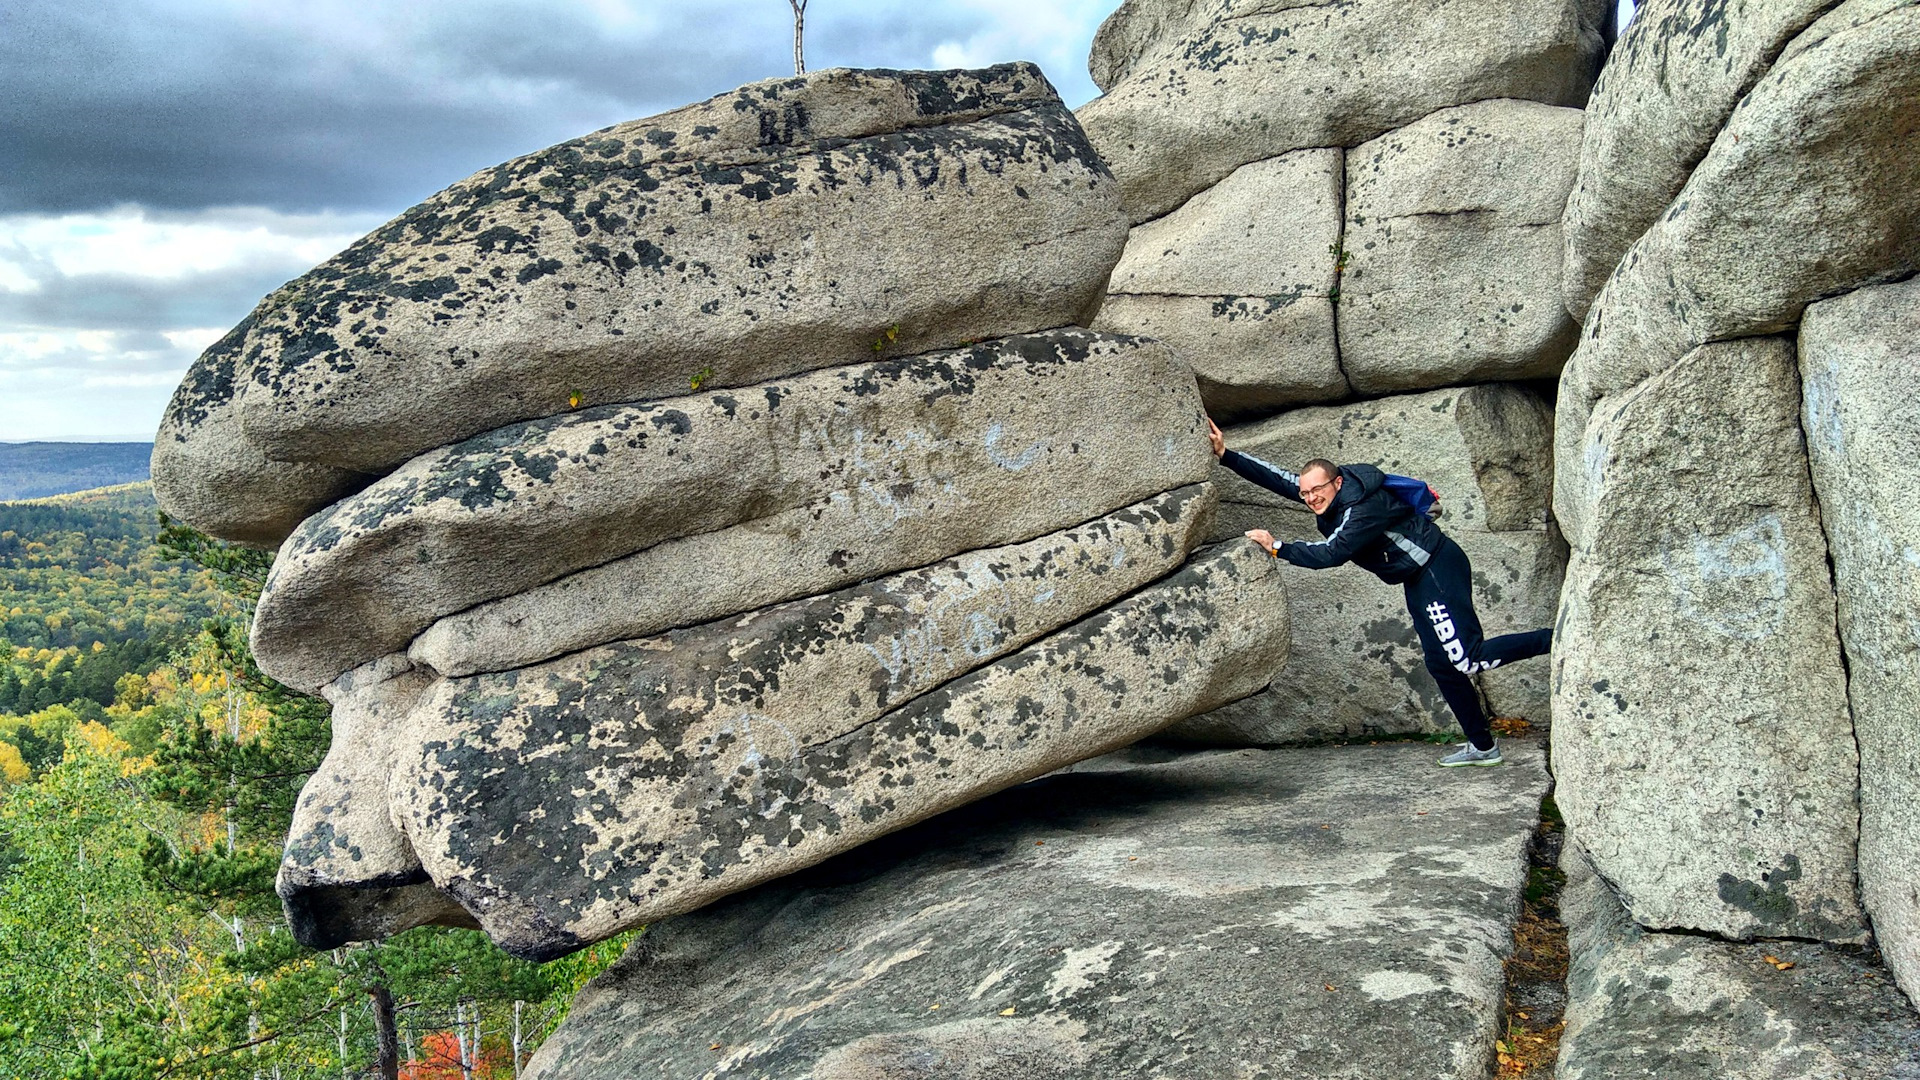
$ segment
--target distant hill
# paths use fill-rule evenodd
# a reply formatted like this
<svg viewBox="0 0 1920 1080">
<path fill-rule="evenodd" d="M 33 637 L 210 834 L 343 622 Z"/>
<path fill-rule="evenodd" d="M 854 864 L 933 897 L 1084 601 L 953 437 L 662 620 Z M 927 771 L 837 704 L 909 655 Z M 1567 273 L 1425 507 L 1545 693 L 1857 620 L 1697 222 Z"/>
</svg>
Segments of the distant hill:
<svg viewBox="0 0 1920 1080">
<path fill-rule="evenodd" d="M 38 498 L 148 480 L 152 442 L 75 443 L 67 442 L 28 442 L 24 443 L 0 443 L 0 501 Z"/>
<path fill-rule="evenodd" d="M 0 503 L 0 643 L 33 648 L 87 647 L 136 640 L 176 639 L 194 633 L 203 619 L 231 606 L 207 573 L 196 566 L 162 560 L 153 542 L 159 525 L 150 485 L 142 483 L 42 499 Z"/>
</svg>

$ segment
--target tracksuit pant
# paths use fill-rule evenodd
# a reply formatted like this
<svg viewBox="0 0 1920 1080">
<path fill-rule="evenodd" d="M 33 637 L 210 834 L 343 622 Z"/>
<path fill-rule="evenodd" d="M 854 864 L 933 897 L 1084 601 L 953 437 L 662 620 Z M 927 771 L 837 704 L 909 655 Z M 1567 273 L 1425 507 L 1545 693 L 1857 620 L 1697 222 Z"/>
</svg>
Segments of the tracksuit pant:
<svg viewBox="0 0 1920 1080">
<path fill-rule="evenodd" d="M 1445 538 L 1418 575 L 1404 583 L 1408 609 L 1423 647 L 1426 667 L 1438 684 L 1441 693 L 1473 746 L 1485 750 L 1495 745 L 1472 675 L 1506 663 L 1547 653 L 1553 636 L 1550 628 L 1485 639 L 1471 598 L 1471 565 L 1464 551 L 1450 538 Z"/>
</svg>

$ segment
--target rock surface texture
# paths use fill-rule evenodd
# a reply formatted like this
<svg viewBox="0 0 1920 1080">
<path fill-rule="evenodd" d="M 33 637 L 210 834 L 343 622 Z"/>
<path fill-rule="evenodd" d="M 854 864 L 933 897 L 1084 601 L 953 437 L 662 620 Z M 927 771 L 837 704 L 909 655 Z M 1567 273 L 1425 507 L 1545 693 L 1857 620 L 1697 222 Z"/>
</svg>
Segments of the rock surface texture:
<svg viewBox="0 0 1920 1080">
<path fill-rule="evenodd" d="M 1080 759 L 1131 743 L 1183 716 L 1210 709 L 1256 690 L 1285 658 L 1287 630 L 1271 616 L 1283 603 L 1270 559 L 1248 545 L 1224 545 L 1128 598 L 1042 638 L 1052 626 L 1180 560 L 1184 543 L 1149 538 L 1155 513 L 1128 515 L 1085 531 L 1112 577 L 1040 551 L 998 552 L 971 566 L 956 563 L 653 639 L 609 645 L 515 672 L 441 681 L 429 689 L 399 731 L 380 731 L 367 743 L 335 743 L 336 774 L 350 786 L 373 772 L 348 763 L 390 757 L 392 770 L 367 790 L 327 794 L 329 801 L 386 801 L 427 878 L 458 901 L 498 944 L 518 955 L 543 960 L 820 861 L 902 827 Z M 330 863 L 336 880 L 356 841 L 322 819 L 289 847 Z M 282 890 L 299 927 L 308 903 L 290 859 Z M 1049 606 L 1050 588 L 1066 576 L 1097 579 L 1079 586 L 1091 595 Z M 1127 569 L 1124 531 L 1159 551 Z"/>
<path fill-rule="evenodd" d="M 1257 0 L 1148 0 L 1123 4 L 1099 29 L 1091 67 L 1105 92 L 1077 113 L 1095 147 L 1113 169 L 1130 222 L 1137 223 L 1163 215 L 1246 164 L 1303 148 L 1357 145 L 1440 109 L 1492 98 L 1517 98 L 1577 108 L 1587 97 L 1603 46 L 1598 30 L 1606 8 L 1591 2 L 1516 3 L 1512 0 L 1475 0 L 1421 4 L 1417 10 L 1386 0 L 1361 0 L 1336 6 L 1262 3 Z"/>
<path fill-rule="evenodd" d="M 1297 410 L 1229 432 L 1231 447 L 1292 470 L 1315 455 L 1341 462 L 1364 462 L 1426 480 L 1442 493 L 1441 527 L 1462 546 L 1474 566 L 1476 606 L 1487 635 L 1522 631 L 1553 624 L 1565 560 L 1564 545 L 1547 528 L 1553 418 L 1538 394 L 1511 384 L 1486 385 Z M 1267 745 L 1374 734 L 1458 730 L 1425 666 L 1402 591 L 1350 566 L 1314 572 L 1282 563 L 1294 646 L 1287 666 L 1267 691 L 1176 726 L 1169 734 L 1214 744 Z M 1259 527 L 1287 540 L 1320 540 L 1307 509 L 1217 468 L 1223 502 L 1213 534 L 1224 540 Z M 1549 716 L 1548 667 L 1537 661 L 1478 675 L 1491 714 L 1545 719 Z"/>
<path fill-rule="evenodd" d="M 1861 758 L 1859 876 L 1862 899 L 1887 962 L 1910 994 L 1920 994 L 1920 823 L 1913 812 L 1920 803 L 1920 508 L 1901 496 L 1910 464 L 1920 455 L 1920 278 L 1897 285 L 1866 289 L 1809 307 L 1799 333 L 1804 419 L 1815 487 L 1819 495 L 1839 601 L 1840 630 L 1848 659 L 1849 696 Z"/>
<path fill-rule="evenodd" d="M 1789 340 L 1755 338 L 1706 346 L 1630 394 L 1608 399 L 1586 430 L 1580 487 L 1555 492 L 1587 506 L 1570 556 L 1553 658 L 1555 796 L 1569 826 L 1640 923 L 1652 928 L 1702 930 L 1731 937 L 1784 936 L 1857 941 L 1866 930 L 1855 894 L 1857 756 L 1836 626 L 1833 588 L 1799 425 L 1801 395 Z"/>
<path fill-rule="evenodd" d="M 189 373 L 155 448 L 155 484 L 161 504 L 188 522 L 246 540 L 273 539 L 342 492 L 341 472 L 381 474 L 430 449 L 509 424 L 565 412 L 570 406 L 666 397 L 695 384 L 731 388 L 883 354 L 900 355 L 1078 322 L 1089 316 L 1126 234 L 1114 181 L 1038 68 L 1016 63 L 974 72 L 827 71 L 755 84 L 673 112 L 616 126 L 483 171 L 421 204 L 276 293 Z M 232 454 L 255 464 L 241 471 L 205 469 L 206 461 Z"/>
<path fill-rule="evenodd" d="M 1920 1076 L 1920 1037 L 1914 1012 L 1868 949 L 1785 941 L 1738 945 L 1695 935 L 1649 933 L 1634 922 L 1575 846 L 1568 846 L 1561 864 L 1568 877 L 1558 902 L 1571 950 L 1566 1021 L 1555 1075 L 1563 1080 L 1618 1080 L 1625 1077 L 1657 1077 L 1661 1080 L 1774 1080 L 1781 1077 L 1905 1080 Z"/>
<path fill-rule="evenodd" d="M 813 1077 L 817 1080 L 1284 1076 L 1483 1078 L 1492 1066 L 1511 916 L 1525 880 L 1524 848 L 1547 782 L 1537 750 L 1516 748 L 1514 766 L 1460 779 L 1431 768 L 1429 747 L 1391 746 L 1284 752 L 1220 751 L 1149 763 L 1108 759 L 1027 785 L 691 915 L 656 923 L 616 966 L 588 987 L 530 1065 L 529 1080 L 596 1080 L 645 1076 Z"/>
<path fill-rule="evenodd" d="M 1298 402 L 1340 399 L 1352 391 L 1339 366 L 1333 297 L 1336 275 L 1330 252 L 1340 241 L 1343 172 L 1340 150 L 1312 148 L 1249 164 L 1171 213 L 1133 229 L 1095 328 L 1160 338 L 1193 366 L 1209 409 L 1221 422 Z"/>
<path fill-rule="evenodd" d="M 1352 150 L 1347 156 L 1346 229 L 1340 245 L 1349 261 L 1341 277 L 1338 336 L 1341 366 L 1356 391 L 1374 394 L 1490 380 L 1553 377 L 1574 346 L 1578 328 L 1560 304 L 1561 216 L 1577 170 L 1583 112 L 1529 101 L 1491 100 L 1442 110 Z"/>
<path fill-rule="evenodd" d="M 1787 43 L 1839 0 L 1650 0 L 1640 5 L 1612 51 L 1589 100 L 1578 180 L 1568 201 L 1565 216 L 1564 300 L 1568 311 L 1581 320 L 1627 250 L 1666 211 L 1742 99 L 1766 73 Z"/>
</svg>

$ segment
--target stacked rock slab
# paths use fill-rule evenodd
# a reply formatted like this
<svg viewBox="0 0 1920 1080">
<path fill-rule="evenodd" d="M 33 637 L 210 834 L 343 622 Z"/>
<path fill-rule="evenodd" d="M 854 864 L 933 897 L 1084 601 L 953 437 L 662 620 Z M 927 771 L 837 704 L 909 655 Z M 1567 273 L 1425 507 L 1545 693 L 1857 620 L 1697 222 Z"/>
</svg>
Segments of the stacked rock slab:
<svg viewBox="0 0 1920 1080">
<path fill-rule="evenodd" d="M 297 933 L 325 945 L 306 897 L 326 897 L 349 877 L 364 890 L 425 877 L 455 897 L 505 950 L 543 960 L 803 867 L 934 814 L 1149 734 L 1173 720 L 1253 692 L 1285 654 L 1286 632 L 1263 608 L 1278 596 L 1266 557 L 1241 544 L 1215 549 L 1163 579 L 1062 629 L 1059 621 L 1177 565 L 1206 509 L 1206 493 L 1190 488 L 1088 527 L 796 603 L 651 639 L 616 643 L 524 669 L 435 683 L 402 730 L 332 750 L 345 780 L 378 773 L 371 790 L 347 795 L 328 781 L 306 791 L 281 883 Z M 388 839 L 383 858 L 306 807 L 350 797 L 383 802 L 402 836 Z"/>
<path fill-rule="evenodd" d="M 422 452 L 518 421 L 560 414 L 572 407 L 664 397 L 694 386 L 735 387 L 834 365 L 1085 321 L 1124 239 L 1117 186 L 1043 76 L 1030 64 L 1010 64 L 974 72 L 830 71 L 760 83 L 660 116 L 629 122 L 487 169 L 431 198 L 272 295 L 189 372 L 167 413 L 154 453 L 155 494 L 172 515 L 221 536 L 277 544 L 302 518 Z"/>
<path fill-rule="evenodd" d="M 1633 393 L 1606 400 L 1588 428 L 1586 490 L 1572 494 L 1594 507 L 1572 548 L 1553 659 L 1556 798 L 1574 834 L 1640 921 L 1649 927 L 1706 930 L 1731 937 L 1790 936 L 1851 941 L 1865 932 L 1853 884 L 1858 763 L 1834 618 L 1834 594 L 1799 426 L 1800 394 L 1789 340 L 1754 338 L 1705 346 Z"/>
<path fill-rule="evenodd" d="M 1576 328 L 1561 303 L 1562 211 L 1577 170 L 1582 111 L 1513 98 L 1452 105 L 1351 148 L 1299 149 L 1247 164 L 1171 211 L 1134 227 L 1095 326 L 1164 339 L 1195 367 L 1208 408 L 1223 424 L 1265 415 L 1285 406 L 1486 381 L 1554 377 L 1574 346 Z M 1100 151 L 1114 153 L 1090 122 L 1108 97 L 1082 108 Z"/>
<path fill-rule="evenodd" d="M 1862 900 L 1888 962 L 1910 992 L 1920 987 L 1920 829 L 1913 812 L 1920 803 L 1920 512 L 1901 494 L 1911 465 L 1920 455 L 1920 278 L 1902 284 L 1864 289 L 1808 308 L 1798 333 L 1804 420 L 1815 488 L 1818 492 L 1839 601 L 1840 633 L 1846 648 L 1849 697 L 1861 760 L 1858 874 Z"/>
<path fill-rule="evenodd" d="M 515 633 L 544 656 L 828 590 L 858 579 L 1049 531 L 1205 477 L 1208 457 L 1191 377 L 1161 344 L 1082 331 L 1055 331 L 899 360 L 833 368 L 737 390 L 595 409 L 506 427 L 418 457 L 368 488 L 310 517 L 282 547 L 256 612 L 251 642 L 264 672 L 308 690 L 409 643 L 438 619 L 521 594 L 594 567 L 601 586 L 617 584 L 623 611 L 575 605 L 562 614 L 552 642 Z M 526 600 L 537 611 L 570 599 L 558 584 Z M 608 564 L 625 556 L 639 561 L 619 580 Z M 497 671 L 483 656 L 458 667 Z M 664 554 L 644 555 L 669 541 L 682 541 Z"/>
<path fill-rule="evenodd" d="M 1497 0 L 1421 4 L 1416 10 L 1390 0 L 1362 0 L 1337 7 L 1266 4 L 1251 0 L 1130 0 L 1105 21 L 1096 37 L 1090 69 L 1105 94 L 1079 110 L 1082 123 L 1119 180 L 1130 220 L 1137 224 L 1165 214 L 1243 165 L 1309 147 L 1355 146 L 1446 107 L 1495 98 L 1516 98 L 1578 108 L 1587 97 L 1601 52 L 1605 5 L 1590 2 L 1520 3 Z"/>
<path fill-rule="evenodd" d="M 1442 524 L 1473 562 L 1478 613 L 1489 636 L 1552 625 L 1565 549 L 1547 523 L 1553 413 L 1539 394 L 1505 383 L 1296 410 L 1231 432 L 1229 442 L 1238 450 L 1290 469 L 1315 456 L 1376 464 L 1391 472 L 1419 475 L 1442 492 Z M 1282 563 L 1294 644 L 1286 673 L 1262 693 L 1175 726 L 1169 734 L 1205 742 L 1272 744 L 1387 733 L 1449 730 L 1456 724 L 1427 673 L 1402 592 L 1353 567 L 1313 572 Z M 1320 540 L 1306 507 L 1286 500 L 1221 469 L 1216 475 L 1224 499 L 1213 535 L 1237 539 L 1246 529 L 1263 528 L 1286 540 Z M 1547 717 L 1548 670 L 1538 662 L 1477 675 L 1493 715 Z"/>
<path fill-rule="evenodd" d="M 1089 317 L 1126 235 L 1113 180 L 1036 68 L 1018 64 L 971 73 L 829 72 L 766 83 L 509 162 L 440 194 L 275 295 L 207 357 L 182 390 L 191 407 L 168 420 L 167 468 L 190 471 L 197 454 L 245 451 L 270 466 L 171 486 L 192 522 L 243 522 L 246 540 L 271 539 L 294 518 L 256 609 L 251 641 L 263 671 L 334 703 L 334 743 L 299 800 L 277 885 L 299 940 L 323 948 L 432 923 L 480 927 L 514 954 L 543 960 L 804 867 L 936 814 L 1256 692 L 1284 662 L 1288 643 L 1279 575 L 1245 544 L 1195 554 L 1218 504 L 1194 375 L 1162 343 L 1061 325 Z"/>
<path fill-rule="evenodd" d="M 1603 80 L 1567 225 L 1567 304 L 1577 313 L 1591 296 L 1580 346 L 1563 372 L 1556 418 L 1555 512 L 1572 545 L 1555 660 L 1554 758 L 1569 829 L 1638 924 L 1735 936 L 1789 934 L 1845 942 L 1871 929 L 1908 995 L 1920 990 L 1920 957 L 1910 809 L 1915 790 L 1906 630 L 1914 609 L 1902 553 L 1912 539 L 1884 472 L 1920 427 L 1903 383 L 1914 328 L 1906 286 L 1875 286 L 1920 270 L 1920 5 L 1892 0 L 1704 6 L 1673 0 L 1642 9 Z M 1649 169 L 1615 167 L 1630 143 Z M 1659 793 L 1664 773 L 1683 795 Z"/>
</svg>

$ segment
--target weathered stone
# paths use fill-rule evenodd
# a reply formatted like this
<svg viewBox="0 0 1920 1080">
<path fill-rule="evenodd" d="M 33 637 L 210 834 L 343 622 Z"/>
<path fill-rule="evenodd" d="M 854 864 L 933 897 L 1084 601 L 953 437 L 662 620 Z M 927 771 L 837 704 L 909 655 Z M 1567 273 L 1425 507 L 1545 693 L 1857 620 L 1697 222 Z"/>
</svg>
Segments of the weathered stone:
<svg viewBox="0 0 1920 1080">
<path fill-rule="evenodd" d="M 419 635 L 409 652 L 412 659 L 450 677 L 508 670 L 612 641 L 642 637 L 674 627 L 710 621 L 745 608 L 739 596 L 697 572 L 676 578 L 669 568 L 697 558 L 677 545 L 661 558 L 647 557 L 658 548 L 447 617 Z M 1211 483 L 1179 489 L 1074 527 L 1016 545 L 971 551 L 928 570 L 953 565 L 963 581 L 988 581 L 1008 567 L 1035 563 L 1129 581 L 1134 589 L 1172 570 L 1209 532 L 1217 498 Z M 1111 599 L 1097 587 L 1075 608 L 1071 586 L 1048 586 L 1048 605 L 1069 604 L 1070 616 L 1078 618 Z M 649 595 L 651 603 L 608 605 L 605 597 Z M 950 633 L 970 638 L 976 631 L 955 626 Z M 938 591 L 935 584 L 913 585 L 914 592 Z M 957 601 L 951 596 L 939 601 L 945 611 Z M 991 611 L 979 616 L 994 622 Z"/>
<path fill-rule="evenodd" d="M 1848 656 L 1849 695 L 1860 756 L 1859 888 L 1881 950 L 1909 996 L 1920 999 L 1920 824 L 1913 811 L 1920 806 L 1920 509 L 1911 497 L 1913 468 L 1920 452 L 1920 278 L 1897 285 L 1866 289 L 1808 307 L 1799 336 L 1806 436 L 1839 598 L 1840 635 Z"/>
<path fill-rule="evenodd" d="M 1594 298 L 1629 247 L 1667 210 L 1739 102 L 1773 63 L 1783 46 L 1837 0 L 1646 0 L 1614 46 L 1587 103 L 1579 176 L 1567 203 L 1564 224 L 1564 303 L 1575 318 L 1584 320 Z"/>
<path fill-rule="evenodd" d="M 1590 310 L 1578 353 L 1586 401 L 1561 401 L 1562 423 L 1578 419 L 1594 398 L 1633 387 L 1669 367 L 1699 344 L 1728 338 L 1776 333 L 1793 326 L 1807 303 L 1920 268 L 1920 108 L 1920 5 L 1887 10 L 1882 0 L 1853 0 L 1828 17 L 1840 19 L 1815 47 L 1781 59 L 1742 101 L 1669 209 L 1628 251 Z M 1865 4 L 1879 16 L 1853 24 L 1848 8 Z"/>
<path fill-rule="evenodd" d="M 730 388 L 882 354 L 903 355 L 1089 319 L 1126 234 L 1115 183 L 1038 68 L 1022 62 L 971 72 L 825 71 L 755 84 L 660 116 L 628 122 L 483 171 L 424 202 L 280 291 L 243 329 L 243 391 L 233 406 L 248 441 L 270 457 L 380 473 L 424 451 L 513 422 L 565 412 L 576 397 L 592 405 L 665 397 L 698 385 Z M 282 518 L 319 509 L 287 498 Z M 235 501 L 258 504 L 269 494 L 235 491 Z"/>
<path fill-rule="evenodd" d="M 1182 33 L 1197 9 L 1206 7 L 1202 0 L 1125 0 L 1122 4 L 1102 22 L 1091 43 L 1088 66 L 1090 77 L 1103 93 L 1110 90 L 1128 74 L 1146 51 Z"/>
<path fill-rule="evenodd" d="M 325 465 L 272 461 L 244 437 L 233 411 L 240 352 L 251 317 L 198 357 L 174 392 L 156 434 L 151 461 L 151 475 L 156 501 L 171 516 L 221 538 L 257 546 L 276 546 L 308 513 L 364 486 L 372 477 Z"/>
<path fill-rule="evenodd" d="M 1557 805 L 1639 922 L 1651 928 L 1687 928 L 1743 938 L 1759 935 L 1851 940 L 1865 932 L 1854 892 L 1857 759 L 1835 622 L 1835 602 L 1799 424 L 1800 396 L 1791 344 L 1775 337 L 1706 345 L 1632 392 L 1602 400 L 1580 453 L 1587 521 L 1570 554 L 1553 657 L 1553 749 Z"/>
<path fill-rule="evenodd" d="M 432 686 L 433 677 L 410 666 L 404 656 L 393 655 L 376 660 L 337 679 L 322 691 L 331 704 L 331 749 L 320 767 L 304 786 L 296 805 L 276 884 L 297 937 L 306 940 L 347 941 L 349 928 L 366 937 L 383 937 L 428 923 L 478 927 L 462 908 L 432 885 L 392 816 L 384 785 L 392 767 L 393 733 L 404 728 L 405 718 Z"/>
<path fill-rule="evenodd" d="M 1568 1005 L 1555 1075 L 1563 1080 L 1623 1080 L 1632 1076 L 1671 1080 L 1778 1080 L 1783 1077 L 1861 1080 L 1910 1080 L 1920 1076 L 1920 1032 L 1914 1013 L 1868 949 L 1788 941 L 1738 945 L 1695 935 L 1649 933 L 1635 924 L 1575 845 L 1569 844 L 1561 861 L 1568 878 L 1558 900 L 1569 942 Z"/>
<path fill-rule="evenodd" d="M 542 687 L 571 677 L 614 708 L 634 708 L 620 695 L 641 684 L 639 712 L 653 724 L 730 731 L 748 746 L 771 735 L 818 743 L 821 730 L 848 731 L 974 668 L 998 658 L 1176 569 L 1204 534 L 1216 500 L 1211 484 L 1183 488 L 1065 531 L 1022 544 L 975 551 L 934 565 L 661 638 L 623 643 L 535 669 L 523 668 L 494 681 L 539 699 Z M 392 815 L 389 784 L 408 714 L 437 688 L 431 673 L 396 655 L 347 673 L 326 690 L 336 703 L 334 740 L 324 765 L 302 791 L 280 873 L 280 888 L 301 938 L 323 948 L 374 935 L 417 905 L 427 912 L 408 925 L 439 917 L 451 901 L 437 892 L 429 904 L 393 887 L 431 881 Z M 470 693 L 472 683 L 439 694 L 442 709 L 450 693 Z"/>
<path fill-rule="evenodd" d="M 1335 281 L 1333 249 L 1340 237 L 1341 153 L 1337 148 L 1299 151 L 1245 166 L 1172 213 L 1133 229 L 1094 328 L 1160 338 L 1193 367 L 1209 412 L 1222 422 L 1296 402 L 1336 399 L 1350 392 L 1336 354 L 1332 289 Z"/>
<path fill-rule="evenodd" d="M 1350 151 L 1347 164 L 1346 231 L 1340 243 L 1349 262 L 1340 280 L 1338 319 L 1340 362 L 1354 388 L 1361 393 L 1396 392 L 1490 380 L 1555 376 L 1577 342 L 1578 328 L 1560 302 L 1561 215 L 1576 172 L 1583 112 L 1519 100 L 1491 100 L 1445 109 Z"/>
<path fill-rule="evenodd" d="M 1460 731 L 1429 673 L 1401 590 L 1352 567 L 1314 572 L 1280 563 L 1292 643 L 1286 667 L 1272 669 L 1267 690 L 1170 727 L 1168 736 L 1213 745 L 1278 745 L 1396 733 Z M 1552 624 L 1566 555 L 1556 540 L 1543 532 L 1482 533 L 1469 531 L 1452 534 L 1473 563 L 1476 608 L 1487 636 L 1537 629 Z M 1549 665 L 1543 659 L 1476 676 L 1489 714 L 1547 720 Z M 1265 528 L 1284 539 L 1319 539 L 1305 510 L 1291 513 L 1241 504 L 1222 507 L 1215 533 L 1236 537 L 1247 528 Z"/>
<path fill-rule="evenodd" d="M 1088 136 L 1118 178 L 1127 215 L 1136 223 L 1160 216 L 1249 162 L 1308 147 L 1353 146 L 1445 107 L 1491 98 L 1520 98 L 1573 107 L 1585 102 L 1603 47 L 1598 31 L 1606 6 L 1586 0 L 1523 4 L 1515 0 L 1470 0 L 1422 4 L 1416 11 L 1391 0 L 1354 0 L 1337 6 L 1278 4 L 1254 0 L 1164 0 L 1125 6 L 1103 25 L 1095 52 L 1110 78 L 1126 62 L 1126 75 L 1078 112 Z M 1150 27 L 1127 26 L 1145 18 Z"/>
<path fill-rule="evenodd" d="M 1366 462 L 1391 472 L 1425 479 L 1439 491 L 1443 511 L 1441 523 L 1453 536 L 1465 531 L 1539 530 L 1545 526 L 1551 476 L 1552 409 L 1537 394 L 1513 385 L 1491 384 L 1328 406 L 1296 409 L 1267 421 L 1234 428 L 1228 434 L 1229 446 L 1291 470 L 1320 456 L 1341 463 Z M 1279 507 L 1305 515 L 1304 505 L 1284 499 L 1223 470 L 1216 470 L 1225 502 Z"/>
<path fill-rule="evenodd" d="M 732 582 L 725 598 L 744 610 L 977 548 L 1037 536 L 1208 476 L 1209 462 L 1193 380 L 1162 345 L 1075 330 L 1009 338 L 959 351 L 815 372 L 752 388 L 599 409 L 504 428 L 422 457 L 310 519 L 283 545 L 256 612 L 252 643 L 262 669 L 292 686 L 316 687 L 374 657 L 402 649 L 434 620 L 681 536 L 731 532 L 700 549 L 730 556 L 724 566 L 654 568 Z M 768 553 L 781 543 L 795 545 L 784 560 Z"/>
<path fill-rule="evenodd" d="M 661 922 L 577 998 L 567 1020 L 529 1063 L 529 1080 L 719 1075 L 857 1080 L 1096 1080 L 1121 1077 L 1484 1078 L 1492 1069 L 1511 919 L 1525 881 L 1524 850 L 1546 781 L 1538 750 L 1515 747 L 1510 766 L 1466 778 L 1431 767 L 1431 747 L 1395 746 L 1201 753 L 1150 764 L 1111 758 L 1019 788 L 694 914 Z"/>
<path fill-rule="evenodd" d="M 955 672 L 1012 648 L 1054 620 L 1017 620 L 946 649 L 913 656 L 942 625 L 924 606 L 866 588 L 653 639 L 603 647 L 516 672 L 442 681 L 411 715 L 385 789 L 395 815 L 430 879 L 463 905 L 502 948 L 529 958 L 548 958 L 806 866 L 921 819 L 1082 758 L 1132 742 L 1175 720 L 1252 692 L 1285 657 L 1286 633 L 1269 620 L 1284 605 L 1273 569 L 1259 552 L 1234 544 L 1201 556 L 1171 576 L 1053 635 L 953 679 Z M 1015 591 L 1041 593 L 1055 571 L 1039 565 Z M 924 587 L 951 576 L 945 568 L 922 578 Z M 974 595 L 991 610 L 995 598 L 988 588 Z"/>
</svg>

